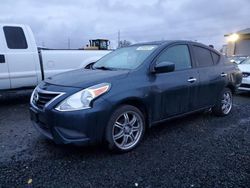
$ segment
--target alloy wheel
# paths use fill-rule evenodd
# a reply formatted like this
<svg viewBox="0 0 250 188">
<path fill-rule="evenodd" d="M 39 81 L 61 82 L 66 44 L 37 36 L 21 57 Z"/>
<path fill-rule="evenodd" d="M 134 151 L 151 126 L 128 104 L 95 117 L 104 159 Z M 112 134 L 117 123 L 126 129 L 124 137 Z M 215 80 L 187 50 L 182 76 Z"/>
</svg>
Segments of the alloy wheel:
<svg viewBox="0 0 250 188">
<path fill-rule="evenodd" d="M 225 114 L 227 114 L 231 111 L 232 107 L 232 97 L 230 93 L 229 92 L 225 92 L 223 95 L 222 101 L 220 102 L 222 102 L 222 106 L 221 109 L 222 107 L 222 112 Z"/>
<path fill-rule="evenodd" d="M 141 135 L 142 137 L 143 127 L 143 123 L 142 119 L 139 114 L 133 111 L 127 111 L 120 115 L 116 120 L 113 126 L 113 129 L 112 134 L 113 140 L 116 146 L 122 150 L 127 150 L 131 148 L 137 144 L 140 139 Z"/>
</svg>

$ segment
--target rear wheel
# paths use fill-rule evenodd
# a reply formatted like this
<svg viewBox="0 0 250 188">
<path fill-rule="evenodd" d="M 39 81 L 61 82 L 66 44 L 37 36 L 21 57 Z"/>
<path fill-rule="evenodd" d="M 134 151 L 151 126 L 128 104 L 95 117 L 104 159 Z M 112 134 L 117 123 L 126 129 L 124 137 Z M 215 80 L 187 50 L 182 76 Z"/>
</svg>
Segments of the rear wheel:
<svg viewBox="0 0 250 188">
<path fill-rule="evenodd" d="M 233 104 L 233 99 L 231 90 L 229 88 L 225 88 L 221 94 L 219 99 L 218 99 L 217 103 L 213 108 L 212 110 L 215 115 L 220 116 L 225 116 L 229 114 L 231 112 Z"/>
<path fill-rule="evenodd" d="M 127 105 L 125 105 L 120 107 L 111 115 L 110 120 L 106 129 L 106 141 L 107 139 L 109 145 L 109 149 L 120 152 L 126 152 L 131 150 L 135 148 L 140 142 L 141 141 L 145 131 L 145 119 L 143 115 L 140 110 L 133 106 Z"/>
</svg>

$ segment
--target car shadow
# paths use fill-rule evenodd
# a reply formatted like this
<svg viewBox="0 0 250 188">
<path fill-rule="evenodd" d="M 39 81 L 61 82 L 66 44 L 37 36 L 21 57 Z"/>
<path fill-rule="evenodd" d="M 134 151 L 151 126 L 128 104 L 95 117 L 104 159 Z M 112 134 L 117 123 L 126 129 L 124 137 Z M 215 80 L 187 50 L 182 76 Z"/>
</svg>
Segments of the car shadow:
<svg viewBox="0 0 250 188">
<path fill-rule="evenodd" d="M 207 118 L 211 117 L 212 116 L 210 112 L 197 112 L 195 113 L 176 118 L 164 121 L 155 125 L 156 126 L 151 127 L 149 131 L 147 131 L 147 137 L 153 134 L 156 134 L 160 136 L 162 134 L 166 134 L 164 133 L 174 131 L 179 128 L 181 129 L 186 127 L 187 125 L 197 121 L 198 119 Z"/>
<path fill-rule="evenodd" d="M 70 145 L 60 145 L 56 144 L 52 141 L 48 140 L 44 138 L 39 138 L 40 140 L 38 144 L 42 144 L 47 153 L 50 153 L 49 159 L 51 157 L 60 159 L 63 158 L 67 159 L 68 158 L 72 158 L 76 159 L 80 158 L 81 160 L 84 159 L 93 157 L 97 158 L 102 159 L 107 157 L 120 155 L 120 153 L 110 152 L 108 148 L 107 144 L 103 143 L 104 144 L 100 144 L 85 146 L 81 146 L 69 144 Z M 155 136 L 160 137 L 172 132 L 172 131 L 176 131 L 176 129 L 182 129 L 186 126 L 192 122 L 205 117 L 205 118 L 209 118 L 211 115 L 208 113 L 204 113 L 206 114 L 200 112 L 193 114 L 176 119 L 165 121 L 154 126 L 148 130 L 147 130 L 143 141 L 141 145 L 142 147 L 145 142 L 149 143 L 153 138 L 154 140 Z M 137 149 L 127 153 L 124 154 L 126 155 L 133 155 L 134 153 L 138 153 L 140 150 L 140 146 L 137 151 Z"/>
<path fill-rule="evenodd" d="M 34 156 L 33 157 L 37 158 L 43 151 L 49 155 L 47 156 L 43 155 L 39 157 L 46 158 L 66 158 L 70 157 L 77 158 L 87 158 L 91 156 L 99 157 L 104 158 L 113 154 L 117 155 L 118 154 L 109 152 L 107 148 L 104 144 L 100 144 L 88 146 L 64 145 L 58 145 L 51 141 L 44 139 L 42 136 L 37 138 L 35 142 L 33 142 L 33 147 Z M 165 121 L 154 126 L 147 131 L 143 140 L 142 145 L 146 142 L 146 145 L 156 138 L 160 138 L 177 131 L 183 131 L 188 126 L 193 124 L 193 122 L 197 122 L 202 119 L 210 119 L 212 115 L 208 111 L 207 113 L 199 112 L 179 118 Z M 26 91 L 19 93 L 10 93 L 0 96 L 0 105 L 6 105 L 28 104 L 30 99 L 31 91 Z M 246 92 L 239 94 L 250 98 L 250 93 Z M 139 151 L 135 150 L 131 153 Z"/>
<path fill-rule="evenodd" d="M 250 92 L 244 91 L 240 91 L 236 93 L 238 94 L 237 95 L 244 97 L 250 97 Z"/>
<path fill-rule="evenodd" d="M 107 146 L 103 144 L 87 145 L 82 146 L 80 145 L 67 144 L 65 145 L 61 144 L 57 144 L 52 141 L 45 138 L 41 136 L 41 137 L 38 138 L 34 148 L 41 148 L 36 152 L 32 151 L 35 158 L 45 158 L 62 159 L 66 159 L 64 160 L 71 159 L 78 159 L 83 160 L 89 158 L 100 158 L 98 159 L 109 157 L 107 156 L 111 156 L 116 153 L 110 153 Z M 40 155 L 41 151 L 42 149 L 43 151 L 47 155 Z"/>
<path fill-rule="evenodd" d="M 0 105 L 9 105 L 14 104 L 12 105 L 21 104 L 28 104 L 32 93 L 32 90 L 26 90 L 24 91 L 10 92 L 0 93 Z"/>
</svg>

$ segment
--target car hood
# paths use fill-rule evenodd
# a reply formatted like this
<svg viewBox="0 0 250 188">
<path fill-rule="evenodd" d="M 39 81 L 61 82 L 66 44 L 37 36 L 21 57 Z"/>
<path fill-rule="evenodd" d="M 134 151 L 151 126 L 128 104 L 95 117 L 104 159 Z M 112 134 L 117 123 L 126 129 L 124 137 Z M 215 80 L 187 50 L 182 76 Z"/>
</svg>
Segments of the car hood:
<svg viewBox="0 0 250 188">
<path fill-rule="evenodd" d="M 240 64 L 239 66 L 238 64 L 239 69 L 243 72 L 247 72 L 250 73 L 250 64 Z"/>
<path fill-rule="evenodd" d="M 45 80 L 46 83 L 54 85 L 70 87 L 84 88 L 92 86 L 96 84 L 102 83 L 106 82 L 111 83 L 127 76 L 129 72 L 128 70 L 117 70 L 113 71 L 107 70 L 97 70 L 83 69 L 80 69 L 76 70 L 63 73 L 50 77 Z"/>
</svg>

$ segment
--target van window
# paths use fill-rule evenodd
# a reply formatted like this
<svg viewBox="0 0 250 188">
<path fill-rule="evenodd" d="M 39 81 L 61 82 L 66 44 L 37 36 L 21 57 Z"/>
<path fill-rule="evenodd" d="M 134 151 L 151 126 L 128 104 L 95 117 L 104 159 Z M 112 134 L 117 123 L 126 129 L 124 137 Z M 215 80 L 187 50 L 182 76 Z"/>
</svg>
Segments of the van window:
<svg viewBox="0 0 250 188">
<path fill-rule="evenodd" d="M 156 64 L 161 63 L 159 62 L 167 61 L 171 62 L 175 64 L 175 70 L 181 70 L 191 68 L 191 62 L 189 50 L 187 45 L 176 45 L 172 47 L 170 47 L 163 52 L 158 58 L 156 62 Z"/>
<path fill-rule="evenodd" d="M 199 67 L 213 66 L 211 65 L 213 65 L 213 61 L 212 56 L 210 52 L 211 51 L 207 49 L 202 47 L 197 46 L 193 46 L 194 54 Z"/>
<path fill-rule="evenodd" d="M 23 33 L 23 29 L 20 27 L 4 26 L 6 27 L 3 27 L 4 32 L 8 48 L 11 49 L 27 49 L 28 47 L 24 32 Z"/>
</svg>

